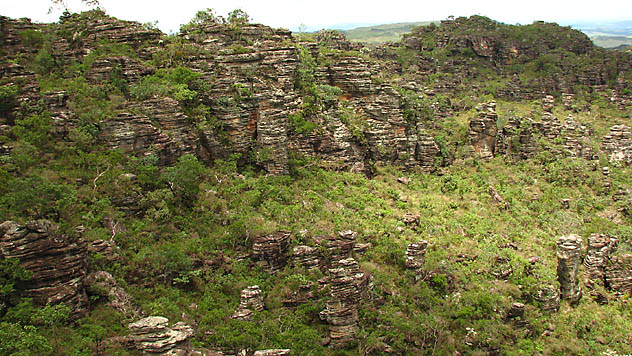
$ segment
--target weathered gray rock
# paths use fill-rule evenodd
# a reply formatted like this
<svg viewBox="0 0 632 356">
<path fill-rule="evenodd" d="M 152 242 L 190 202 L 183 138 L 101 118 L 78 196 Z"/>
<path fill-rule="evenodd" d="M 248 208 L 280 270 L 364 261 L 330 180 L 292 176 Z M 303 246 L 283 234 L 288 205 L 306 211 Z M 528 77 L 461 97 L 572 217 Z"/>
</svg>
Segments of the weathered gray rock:
<svg viewBox="0 0 632 356">
<path fill-rule="evenodd" d="M 590 280 L 594 283 L 603 284 L 605 276 L 605 269 L 611 256 L 615 251 L 619 240 L 603 234 L 591 234 L 587 240 L 587 249 L 586 256 L 584 259 L 583 265 L 587 268 Z"/>
<path fill-rule="evenodd" d="M 241 291 L 240 299 L 240 303 L 237 309 L 232 316 L 233 319 L 245 320 L 249 320 L 254 314 L 256 312 L 262 311 L 264 308 L 262 290 L 256 285 L 252 286 L 249 286 Z"/>
<path fill-rule="evenodd" d="M 327 262 L 329 266 L 335 267 L 339 261 L 352 256 L 352 252 L 357 238 L 357 232 L 349 230 L 343 230 L 345 231 L 340 231 L 335 235 L 331 235 L 315 238 L 316 243 L 324 247 L 327 251 Z"/>
<path fill-rule="evenodd" d="M 138 317 L 141 313 L 139 309 L 133 304 L 132 297 L 122 288 L 118 286 L 111 274 L 105 271 L 92 272 L 87 276 L 84 282 L 88 293 L 108 298 L 108 305 L 122 313 L 125 316 L 131 318 Z"/>
<path fill-rule="evenodd" d="M 613 256 L 605 267 L 605 281 L 607 286 L 614 291 L 622 294 L 625 293 L 632 294 L 632 255 L 628 254 L 621 256 Z"/>
<path fill-rule="evenodd" d="M 560 295 L 557 289 L 551 285 L 545 285 L 538 289 L 534 298 L 535 300 L 539 302 L 540 308 L 544 311 L 551 311 L 558 312 L 560 305 Z"/>
<path fill-rule="evenodd" d="M 494 157 L 497 131 L 497 121 L 498 117 L 495 110 L 496 104 L 493 100 L 489 102 L 480 104 L 477 108 L 478 115 L 470 120 L 469 129 L 469 134 L 470 142 L 475 152 L 484 160 L 488 160 Z"/>
<path fill-rule="evenodd" d="M 428 241 L 423 240 L 417 243 L 413 243 L 409 244 L 405 253 L 405 267 L 415 272 L 416 278 L 417 280 L 422 278 L 423 271 L 425 262 L 425 255 L 428 245 Z"/>
<path fill-rule="evenodd" d="M 254 237 L 253 250 L 253 257 L 259 259 L 264 260 L 267 264 L 270 270 L 274 272 L 285 266 L 289 257 L 288 253 L 291 233 L 280 231 L 272 234 Z"/>
<path fill-rule="evenodd" d="M 567 300 L 571 303 L 576 303 L 581 299 L 582 293 L 581 287 L 579 286 L 578 271 L 580 263 L 580 259 L 582 239 L 579 235 L 572 234 L 560 237 L 557 243 L 557 255 L 558 261 L 557 274 L 561 289 L 561 298 Z"/>
<path fill-rule="evenodd" d="M 341 348 L 345 347 L 356 339 L 358 318 L 358 308 L 368 289 L 368 278 L 366 274 L 360 270 L 358 263 L 352 258 L 347 258 L 339 261 L 338 268 L 333 268 L 329 270 L 330 275 L 329 284 L 329 293 L 330 299 L 327 303 L 324 310 L 320 313 L 321 319 L 326 321 L 329 325 L 329 336 L 331 340 L 330 346 L 334 348 Z"/>
<path fill-rule="evenodd" d="M 22 225 L 9 221 L 0 224 L 0 258 L 15 258 L 20 260 L 20 266 L 31 272 L 32 276 L 28 283 L 18 287 L 22 295 L 33 298 L 34 302 L 40 305 L 65 303 L 71 309 L 70 317 L 74 320 L 82 316 L 87 311 L 88 300 L 84 287 L 84 282 L 87 266 L 87 252 L 80 239 L 59 234 L 51 222 L 46 220 L 34 220 Z"/>
<path fill-rule="evenodd" d="M 627 165 L 632 164 L 632 129 L 625 125 L 614 125 L 608 134 L 603 137 L 602 142 L 602 149 L 608 156 L 609 161 L 614 162 L 621 162 Z"/>
<path fill-rule="evenodd" d="M 135 348 L 144 354 L 173 355 L 187 355 L 187 351 L 176 349 L 180 346 L 189 338 L 194 334 L 193 328 L 185 323 L 179 322 L 170 327 L 168 325 L 169 319 L 159 316 L 151 316 L 127 325 L 130 330 L 129 340 L 133 343 Z"/>
<path fill-rule="evenodd" d="M 303 267 L 307 269 L 318 269 L 320 266 L 320 257 L 317 248 L 308 246 L 301 245 L 293 248 L 292 255 L 296 265 Z"/>
</svg>

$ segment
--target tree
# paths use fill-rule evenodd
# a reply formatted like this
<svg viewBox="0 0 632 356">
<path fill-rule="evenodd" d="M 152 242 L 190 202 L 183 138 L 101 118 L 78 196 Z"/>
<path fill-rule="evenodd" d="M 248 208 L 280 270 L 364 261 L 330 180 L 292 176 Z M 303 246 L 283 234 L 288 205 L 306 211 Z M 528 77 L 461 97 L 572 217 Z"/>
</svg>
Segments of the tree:
<svg viewBox="0 0 632 356">
<path fill-rule="evenodd" d="M 235 9 L 228 14 L 228 24 L 235 25 L 239 26 L 244 25 L 249 23 L 250 19 L 249 15 L 247 13 L 240 9 Z"/>
<path fill-rule="evenodd" d="M 66 12 L 70 12 L 69 9 L 68 5 L 66 0 L 51 0 L 51 3 L 48 12 L 50 13 L 56 8 L 61 8 Z M 88 6 L 95 7 L 100 7 L 100 3 L 99 0 L 81 0 L 81 2 Z"/>
</svg>

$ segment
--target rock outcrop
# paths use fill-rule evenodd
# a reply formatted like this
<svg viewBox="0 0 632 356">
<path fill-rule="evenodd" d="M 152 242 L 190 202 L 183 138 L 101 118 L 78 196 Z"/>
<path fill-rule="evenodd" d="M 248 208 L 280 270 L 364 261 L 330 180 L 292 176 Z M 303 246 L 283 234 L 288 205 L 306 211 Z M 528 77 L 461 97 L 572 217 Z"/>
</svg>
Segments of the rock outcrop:
<svg viewBox="0 0 632 356">
<path fill-rule="evenodd" d="M 321 261 L 317 248 L 315 247 L 301 245 L 293 248 L 292 256 L 295 264 L 309 270 L 310 269 L 317 269 L 320 267 Z"/>
<path fill-rule="evenodd" d="M 255 351 L 254 356 L 290 356 L 291 354 L 291 350 L 289 349 L 271 349 L 267 350 L 263 350 Z"/>
<path fill-rule="evenodd" d="M 331 235 L 315 238 L 316 242 L 327 250 L 327 254 L 326 258 L 328 266 L 335 267 L 338 263 L 338 261 L 351 257 L 358 233 L 350 230 L 343 230 L 345 231 L 340 231 L 335 235 Z"/>
<path fill-rule="evenodd" d="M 133 304 L 131 296 L 122 288 L 118 286 L 111 274 L 105 271 L 98 271 L 88 275 L 85 280 L 85 285 L 88 293 L 108 298 L 108 305 L 120 312 L 125 316 L 131 318 L 137 317 L 141 314 L 139 309 Z"/>
<path fill-rule="evenodd" d="M 330 276 L 328 285 L 330 299 L 327 303 L 324 310 L 320 313 L 321 319 L 326 321 L 329 325 L 330 346 L 334 348 L 343 348 L 355 341 L 357 333 L 358 315 L 359 304 L 368 290 L 368 278 L 366 274 L 360 270 L 358 263 L 352 258 L 347 258 L 339 261 L 336 268 L 329 269 Z"/>
<path fill-rule="evenodd" d="M 580 259 L 582 240 L 579 235 L 572 234 L 560 237 L 557 243 L 557 256 L 558 260 L 557 275 L 561 290 L 561 298 L 573 303 L 577 303 L 582 298 L 582 291 L 579 285 L 579 280 L 577 275 L 580 263 Z"/>
<path fill-rule="evenodd" d="M 621 256 L 616 256 L 612 257 L 606 266 L 605 271 L 605 280 L 608 287 L 614 291 L 622 294 L 625 293 L 632 294 L 632 255 L 628 254 Z"/>
<path fill-rule="evenodd" d="M 615 251 L 617 246 L 618 240 L 609 236 L 602 234 L 591 234 L 587 240 L 587 252 L 583 264 L 586 268 L 589 276 L 589 280 L 593 283 L 603 284 L 605 276 L 605 269 L 611 256 Z"/>
<path fill-rule="evenodd" d="M 496 104 L 493 100 L 492 102 L 483 103 L 477 106 L 478 115 L 470 120 L 469 131 L 470 142 L 475 152 L 484 160 L 488 160 L 494 157 L 495 146 L 496 142 L 496 136 L 498 131 L 497 126 L 497 121 L 498 117 L 495 110 Z"/>
<path fill-rule="evenodd" d="M 288 253 L 291 233 L 280 231 L 271 234 L 258 236 L 254 238 L 253 247 L 253 257 L 265 261 L 269 269 L 274 272 L 285 266 L 289 257 Z"/>
<path fill-rule="evenodd" d="M 250 319 L 254 314 L 256 312 L 262 311 L 264 308 L 262 290 L 256 285 L 252 286 L 249 286 L 241 291 L 240 298 L 240 303 L 237 309 L 232 316 L 233 319 L 246 320 Z"/>
<path fill-rule="evenodd" d="M 560 304 L 560 295 L 557 289 L 551 285 L 546 285 L 539 288 L 534 296 L 534 298 L 539 304 L 541 310 L 546 311 L 551 311 L 555 312 L 559 310 Z"/>
<path fill-rule="evenodd" d="M 0 258 L 14 258 L 19 259 L 21 267 L 33 273 L 31 279 L 18 287 L 22 295 L 31 298 L 40 305 L 65 303 L 71 310 L 70 316 L 72 320 L 80 317 L 86 312 L 88 305 L 88 300 L 84 287 L 84 282 L 87 266 L 87 254 L 85 246 L 81 244 L 80 239 L 67 236 L 58 233 L 52 223 L 46 220 L 34 220 L 22 225 L 9 221 L 0 224 Z"/>
<path fill-rule="evenodd" d="M 611 162 L 621 162 L 627 165 L 632 164 L 632 129 L 626 125 L 616 125 L 611 128 L 609 133 L 603 137 L 602 144 L 602 148 Z"/>
<path fill-rule="evenodd" d="M 405 253 L 405 267 L 415 272 L 415 278 L 418 280 L 422 278 L 425 260 L 425 255 L 427 248 L 428 242 L 423 240 L 417 243 L 413 243 L 409 244 Z"/>
<path fill-rule="evenodd" d="M 167 318 L 159 316 L 151 316 L 128 325 L 130 332 L 129 339 L 137 350 L 141 351 L 145 355 L 153 354 L 154 355 L 187 355 L 186 351 L 182 349 L 184 342 L 194 334 L 193 328 L 183 322 L 179 322 L 170 327 L 168 325 L 169 321 Z"/>
</svg>

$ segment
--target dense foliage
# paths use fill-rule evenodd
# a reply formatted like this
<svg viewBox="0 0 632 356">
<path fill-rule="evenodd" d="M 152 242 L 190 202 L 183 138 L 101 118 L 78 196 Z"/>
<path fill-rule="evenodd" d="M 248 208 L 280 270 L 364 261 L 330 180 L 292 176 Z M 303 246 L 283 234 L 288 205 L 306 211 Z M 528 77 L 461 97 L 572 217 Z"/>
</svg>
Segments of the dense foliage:
<svg viewBox="0 0 632 356">
<path fill-rule="evenodd" d="M 123 260 L 112 264 L 99 255 L 90 255 L 90 271 L 108 270 L 147 315 L 162 315 L 174 322 L 182 320 L 197 326 L 193 345 L 229 351 L 290 347 L 295 355 L 377 355 L 385 343 L 398 355 L 498 354 L 509 355 L 623 354 L 632 352 L 630 295 L 618 296 L 604 289 L 610 303 L 602 306 L 586 295 L 576 307 L 563 302 L 559 313 L 542 312 L 531 296 L 542 283 L 555 283 L 555 241 L 559 235 L 601 233 L 619 237 L 622 252 L 632 249 L 632 222 L 625 201 L 613 201 L 604 186 L 602 173 L 586 160 L 553 156 L 555 141 L 529 161 L 500 157 L 484 163 L 467 152 L 467 127 L 474 103 L 493 97 L 493 91 L 462 90 L 450 98 L 446 93 L 426 97 L 397 85 L 404 117 L 410 123 L 433 123 L 429 131 L 441 146 L 437 175 L 377 164 L 374 177 L 328 169 L 315 160 L 291 151 L 289 176 L 267 176 L 252 162 L 237 156 L 215 161 L 210 168 L 192 154 L 182 155 L 173 165 L 161 166 L 156 156 L 135 157 L 97 144 L 97 122 L 121 110 L 119 103 L 144 100 L 157 96 L 174 98 L 196 124 L 212 121 L 211 109 L 198 99 L 209 89 L 200 74 L 167 54 L 170 45 L 184 46 L 173 38 L 165 45 L 164 60 L 143 60 L 154 72 L 132 85 L 115 76 L 95 87 L 84 76 L 93 61 L 110 54 L 136 56 L 137 51 L 120 44 L 102 43 L 79 63 L 64 67 L 51 60 L 48 45 L 57 34 L 52 26 L 49 34 L 23 34 L 24 46 L 34 49 L 32 56 L 21 60 L 37 74 L 42 92 L 64 89 L 82 124 L 63 141 L 52 138 L 50 113 L 38 105 L 20 109 L 0 140 L 13 148 L 0 158 L 0 220 L 25 221 L 42 218 L 56 222 L 64 232 L 82 224 L 86 240 L 113 239 L 120 248 Z M 281 230 L 292 232 L 292 245 L 313 244 L 312 238 L 348 229 L 358 232 L 359 242 L 371 242 L 368 252 L 356 255 L 363 270 L 372 276 L 373 287 L 360 309 L 360 333 L 356 344 L 345 350 L 333 350 L 321 344 L 328 327 L 318 318 L 328 295 L 314 286 L 315 297 L 292 309 L 283 306 L 282 299 L 305 283 L 317 284 L 323 273 L 289 265 L 274 274 L 246 257 L 255 236 Z M 68 308 L 62 305 L 38 307 L 15 292 L 20 283 L 28 283 L 29 275 L 15 260 L 0 260 L 0 354 L 7 355 L 134 355 L 117 337 L 127 335 L 127 318 L 94 297 L 87 317 L 68 324 Z M 574 66 L 590 66 L 558 26 L 536 24 L 516 29 L 475 16 L 461 30 L 465 36 L 474 31 L 534 42 L 545 37 L 555 49 L 513 69 L 517 74 L 542 76 Z M 344 107 L 340 88 L 316 82 L 315 67 L 326 59 L 299 47 L 295 87 L 302 97 L 302 107 L 290 120 L 296 133 L 303 136 L 319 129 L 313 116 L 334 107 L 363 143 L 363 130 L 358 117 Z M 592 110 L 576 115 L 598 133 L 629 118 L 629 112 L 619 112 L 604 95 L 578 93 L 578 101 Z M 249 322 L 231 319 L 243 287 L 257 284 L 264 292 L 266 309 Z M 403 265 L 406 245 L 423 239 L 431 243 L 426 259 L 427 278 L 417 281 Z M 501 122 L 516 114 L 540 116 L 538 103 L 497 100 Z M 236 9 L 223 21 L 209 10 L 198 13 L 185 30 L 210 20 L 236 26 L 248 23 L 248 15 Z M 632 187 L 630 167 L 610 165 L 611 192 Z M 16 110 L 16 86 L 0 86 L 0 118 Z M 451 48 L 410 54 L 403 46 L 398 61 L 407 67 L 423 56 L 438 58 Z M 490 87 L 497 74 L 473 55 L 475 78 Z M 526 302 L 525 324 L 507 322 L 504 316 L 511 303 Z M 509 204 L 507 210 L 493 203 L 487 190 L 491 183 Z M 400 219 L 410 211 L 421 216 L 419 226 L 406 226 Z M 129 196 L 139 197 L 135 211 L 121 203 Z M 116 221 L 120 229 L 114 236 L 105 221 Z M 562 118 L 571 112 L 558 104 L 554 111 Z M 236 96 L 248 97 L 247 88 L 235 86 Z M 560 209 L 560 199 L 570 199 L 570 209 Z M 507 278 L 498 278 L 498 270 L 513 270 Z M 428 83 L 440 82 L 436 73 L 427 75 Z M 542 261 L 533 267 L 528 258 L 538 256 Z M 453 111 L 434 122 L 436 112 Z M 409 184 L 397 183 L 402 174 L 411 180 Z"/>
</svg>

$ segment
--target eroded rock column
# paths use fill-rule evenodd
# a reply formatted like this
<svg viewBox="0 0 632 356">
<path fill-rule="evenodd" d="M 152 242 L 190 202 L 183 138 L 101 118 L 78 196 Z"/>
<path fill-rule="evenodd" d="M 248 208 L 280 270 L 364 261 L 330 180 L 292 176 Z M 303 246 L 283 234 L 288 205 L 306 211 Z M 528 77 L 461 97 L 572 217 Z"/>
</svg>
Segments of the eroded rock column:
<svg viewBox="0 0 632 356">
<path fill-rule="evenodd" d="M 582 293 L 577 274 L 579 266 L 582 241 L 581 236 L 574 234 L 560 237 L 557 243 L 557 251 L 558 265 L 557 270 L 558 280 L 560 284 L 561 292 L 561 298 L 566 300 L 573 304 L 578 302 L 581 299 Z"/>
<path fill-rule="evenodd" d="M 329 293 L 330 299 L 327 303 L 325 309 L 320 314 L 321 319 L 325 320 L 329 324 L 330 342 L 330 346 L 334 348 L 343 348 L 347 346 L 356 339 L 358 319 L 358 313 L 359 305 L 368 288 L 368 279 L 365 273 L 361 271 L 357 262 L 352 257 L 338 261 L 339 267 L 330 269 Z"/>
</svg>

